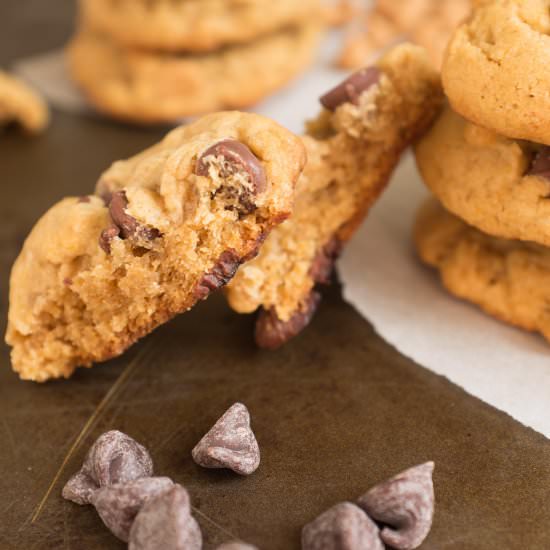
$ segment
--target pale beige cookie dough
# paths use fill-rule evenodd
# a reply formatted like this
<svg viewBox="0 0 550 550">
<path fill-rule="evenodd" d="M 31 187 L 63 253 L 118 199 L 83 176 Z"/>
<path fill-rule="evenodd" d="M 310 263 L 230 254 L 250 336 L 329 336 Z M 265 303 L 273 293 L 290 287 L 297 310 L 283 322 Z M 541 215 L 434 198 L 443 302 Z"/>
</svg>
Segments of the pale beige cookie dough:
<svg viewBox="0 0 550 550">
<path fill-rule="evenodd" d="M 439 77 L 421 48 L 407 44 L 393 49 L 375 66 L 357 73 L 334 93 L 321 99 L 330 109 L 324 109 L 316 120 L 309 124 L 308 135 L 302 137 L 308 153 L 308 162 L 298 184 L 296 205 L 292 217 L 273 232 L 263 245 L 257 258 L 241 268 L 226 290 L 230 305 L 238 312 L 247 313 L 260 309 L 256 327 L 256 341 L 261 347 L 276 348 L 300 332 L 310 320 L 318 303 L 316 284 L 329 282 L 335 258 L 353 234 L 385 186 L 402 152 L 432 121 L 439 109 L 442 99 Z"/>
<path fill-rule="evenodd" d="M 425 183 L 448 210 L 486 233 L 503 238 L 527 240 L 550 246 L 550 148 L 527 142 L 511 140 L 468 122 L 448 107 L 416 147 L 417 163 Z"/>
<path fill-rule="evenodd" d="M 46 103 L 39 95 L 20 80 L 0 70 L 0 125 L 12 123 L 16 123 L 29 133 L 34 134 L 39 133 L 45 129 L 49 121 L 49 110 Z"/>
<path fill-rule="evenodd" d="M 246 43 L 287 26 L 304 23 L 320 16 L 320 0 L 121 0 L 80 0 L 81 18 L 84 23 L 99 32 L 110 35 L 113 39 L 128 47 L 139 49 L 174 51 L 184 50 L 197 52 L 217 49 L 227 45 Z"/>
<path fill-rule="evenodd" d="M 206 54 L 166 54 L 121 48 L 106 36 L 80 29 L 68 47 L 68 58 L 71 74 L 93 105 L 102 112 L 117 118 L 144 123 L 170 121 L 219 109 L 248 107 L 283 86 L 311 62 L 319 40 L 319 28 L 316 22 L 278 31 L 245 45 L 237 46 Z"/>
<path fill-rule="evenodd" d="M 416 247 L 422 260 L 439 271 L 443 284 L 451 294 L 478 305 L 489 314 L 503 321 L 531 331 L 539 332 L 550 341 L 550 310 L 548 306 L 550 299 L 550 249 L 533 243 L 508 240 L 491 237 L 468 225 L 448 212 L 435 199 L 430 199 L 419 212 L 414 231 Z"/>
<path fill-rule="evenodd" d="M 133 343 L 175 315 L 186 310 L 231 279 L 239 265 L 253 257 L 269 232 L 289 215 L 292 209 L 295 183 L 305 162 L 305 151 L 300 139 L 270 120 L 258 115 L 235 112 L 226 112 L 209 115 L 188 126 L 176 129 L 157 145 L 128 160 L 117 162 L 101 176 L 94 196 L 66 198 L 51 208 L 35 225 L 13 267 L 10 282 L 10 302 L 6 342 L 12 346 L 12 365 L 22 378 L 38 381 L 70 376 L 77 366 L 86 366 L 119 355 Z"/>
<path fill-rule="evenodd" d="M 454 109 L 465 117 L 474 122 L 508 137 L 550 144 L 550 0 L 488 0 L 480 3 L 473 16 L 457 30 L 448 48 L 442 70 L 444 88 Z"/>
</svg>

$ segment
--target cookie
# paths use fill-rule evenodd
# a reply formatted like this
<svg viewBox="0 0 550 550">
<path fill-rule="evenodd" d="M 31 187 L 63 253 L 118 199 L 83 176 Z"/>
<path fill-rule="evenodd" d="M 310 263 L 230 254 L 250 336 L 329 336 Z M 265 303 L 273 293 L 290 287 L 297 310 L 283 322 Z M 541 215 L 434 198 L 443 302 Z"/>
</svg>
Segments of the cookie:
<svg viewBox="0 0 550 550">
<path fill-rule="evenodd" d="M 319 0 L 279 0 L 275 2 L 267 0 L 156 0 L 152 2 L 148 0 L 80 0 L 81 18 L 86 25 L 101 33 L 107 34 L 120 43 L 132 48 L 171 51 L 209 51 L 229 45 L 246 43 L 287 26 L 299 24 L 319 16 Z"/>
<path fill-rule="evenodd" d="M 376 66 L 356 73 L 321 99 L 325 108 L 316 120 L 309 124 L 308 133 L 303 139 L 308 155 L 308 163 L 298 183 L 296 203 L 292 217 L 273 232 L 263 245 L 258 256 L 241 269 L 226 290 L 231 307 L 241 313 L 259 312 L 256 324 L 256 341 L 261 347 L 276 348 L 301 331 L 312 317 L 319 300 L 315 289 L 316 285 L 329 282 L 334 261 L 344 245 L 351 237 L 385 186 L 402 152 L 429 124 L 437 113 L 442 100 L 439 78 L 422 49 L 411 45 L 402 45 L 389 52 Z"/>
<path fill-rule="evenodd" d="M 14 122 L 21 126 L 27 132 L 33 134 L 39 133 L 44 130 L 49 121 L 49 111 L 47 105 L 39 95 L 22 82 L 14 77 L 0 70 L 0 125 L 12 123 Z"/>
<path fill-rule="evenodd" d="M 448 107 L 416 148 L 417 163 L 424 180 L 427 185 L 448 210 L 484 232 L 501 238 L 527 240 L 550 246 L 550 164 L 550 148 L 528 142 L 511 140 L 468 122 Z"/>
<path fill-rule="evenodd" d="M 296 27 L 287 28 L 248 44 L 229 48 L 207 54 L 165 54 L 122 48 L 107 37 L 87 30 L 79 31 L 68 47 L 68 59 L 71 73 L 90 101 L 99 111 L 117 118 L 144 123 L 169 121 L 218 109 L 248 107 L 283 86 L 305 67 L 311 60 L 319 40 L 319 28 L 315 22 Z"/>
<path fill-rule="evenodd" d="M 470 0 L 377 0 L 372 7 L 364 8 L 363 12 L 354 22 L 344 41 L 344 46 L 337 63 L 343 67 L 352 68 L 363 65 L 367 59 L 381 49 L 386 48 L 406 38 L 419 45 L 425 47 L 436 67 L 441 67 L 443 54 L 454 29 L 470 14 L 471 5 Z"/>
<path fill-rule="evenodd" d="M 128 160 L 117 162 L 101 176 L 94 196 L 66 198 L 49 210 L 38 222 L 27 239 L 11 273 L 7 341 L 12 347 L 12 365 L 22 378 L 39 381 L 70 376 L 77 366 L 86 366 L 119 355 L 134 342 L 177 314 L 186 310 L 231 279 L 239 265 L 255 255 L 259 246 L 273 227 L 284 220 L 291 212 L 295 183 L 305 161 L 305 151 L 300 139 L 270 120 L 255 114 L 226 112 L 213 114 L 173 131 L 160 143 Z"/>
<path fill-rule="evenodd" d="M 480 306 L 485 311 L 498 319 L 530 331 L 539 332 L 550 341 L 550 316 L 548 290 L 550 283 L 550 249 L 533 243 L 501 239 L 489 236 L 470 226 L 448 212 L 433 198 L 421 208 L 417 218 L 414 233 L 416 247 L 422 260 L 439 271 L 443 284 L 451 294 Z"/>
<path fill-rule="evenodd" d="M 448 48 L 442 70 L 444 88 L 454 109 L 469 120 L 511 138 L 528 140 L 550 145 L 550 62 L 550 14 L 548 0 L 487 0 L 480 2 L 473 16 L 457 30 Z"/>
</svg>

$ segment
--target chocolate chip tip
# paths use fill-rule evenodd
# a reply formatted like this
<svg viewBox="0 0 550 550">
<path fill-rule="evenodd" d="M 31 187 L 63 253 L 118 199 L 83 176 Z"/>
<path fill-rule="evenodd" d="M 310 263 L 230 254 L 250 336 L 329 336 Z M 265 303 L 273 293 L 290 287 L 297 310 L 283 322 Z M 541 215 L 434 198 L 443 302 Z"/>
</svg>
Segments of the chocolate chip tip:
<svg viewBox="0 0 550 550">
<path fill-rule="evenodd" d="M 379 82 L 382 74 L 381 70 L 375 66 L 370 66 L 359 70 L 348 77 L 338 85 L 320 97 L 320 102 L 323 107 L 330 111 L 334 111 L 340 106 L 345 103 L 351 103 L 357 105 L 360 97 L 363 93 Z"/>
</svg>

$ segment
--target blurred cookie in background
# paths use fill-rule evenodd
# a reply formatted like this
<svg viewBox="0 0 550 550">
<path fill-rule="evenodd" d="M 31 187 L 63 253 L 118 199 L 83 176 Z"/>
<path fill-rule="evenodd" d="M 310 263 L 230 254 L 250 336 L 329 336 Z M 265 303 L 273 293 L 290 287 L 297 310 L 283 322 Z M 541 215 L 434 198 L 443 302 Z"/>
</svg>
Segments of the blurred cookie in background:
<svg viewBox="0 0 550 550">
<path fill-rule="evenodd" d="M 15 123 L 25 131 L 30 134 L 36 134 L 41 132 L 47 127 L 49 120 L 49 110 L 47 105 L 43 99 L 33 90 L 20 80 L 1 70 L 0 71 L 0 127 L 9 124 Z"/>
<path fill-rule="evenodd" d="M 435 66 L 440 69 L 446 46 L 455 28 L 470 14 L 471 0 L 377 0 L 371 9 L 365 6 L 349 25 L 344 40 L 344 45 L 336 63 L 343 68 L 351 69 L 363 66 L 374 53 L 406 39 L 426 48 Z"/>
<path fill-rule="evenodd" d="M 320 0 L 281 0 L 275 3 L 264 0 L 205 0 L 200 2 L 156 0 L 152 2 L 144 0 L 81 0 L 78 28 L 67 49 L 68 64 L 71 75 L 91 103 L 98 111 L 118 119 L 143 124 L 174 122 L 182 118 L 222 109 L 241 109 L 251 106 L 282 87 L 308 66 L 313 59 L 321 36 L 322 21 Z"/>
<path fill-rule="evenodd" d="M 288 26 L 302 23 L 317 15 L 319 8 L 319 0 L 234 0 L 202 0 L 198 1 L 178 0 L 80 0 L 81 19 L 94 30 L 108 35 L 114 40 L 130 48 L 139 48 L 168 51 L 211 51 L 225 46 L 245 43 Z"/>
<path fill-rule="evenodd" d="M 317 22 L 283 29 L 249 43 L 201 54 L 188 52 L 159 54 L 151 51 L 125 48 L 108 37 L 86 29 L 79 30 L 67 49 L 71 74 L 92 104 L 101 112 L 119 119 L 142 123 L 170 122 L 180 118 L 222 109 L 239 109 L 252 105 L 283 86 L 309 64 L 316 49 L 320 33 Z"/>
</svg>

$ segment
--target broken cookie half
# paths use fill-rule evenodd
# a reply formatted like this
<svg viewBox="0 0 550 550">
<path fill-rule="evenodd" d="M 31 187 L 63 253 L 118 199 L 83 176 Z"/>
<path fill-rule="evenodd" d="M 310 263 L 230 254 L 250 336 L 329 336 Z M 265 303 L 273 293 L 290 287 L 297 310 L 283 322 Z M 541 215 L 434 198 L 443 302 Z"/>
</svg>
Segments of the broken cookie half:
<svg viewBox="0 0 550 550">
<path fill-rule="evenodd" d="M 291 218 L 272 232 L 262 247 L 258 257 L 241 268 L 227 288 L 227 298 L 232 308 L 241 313 L 251 313 L 258 310 L 255 333 L 256 342 L 261 347 L 275 349 L 302 331 L 312 318 L 320 300 L 315 287 L 329 283 L 334 263 L 346 242 L 350 239 L 386 185 L 404 149 L 426 130 L 440 109 L 443 99 L 438 73 L 433 69 L 424 49 L 406 44 L 395 48 L 382 58 L 377 65 L 357 72 L 321 98 L 323 109 L 318 118 L 308 124 L 307 133 L 302 140 L 308 152 L 308 162 L 298 182 L 296 204 Z"/>
<path fill-rule="evenodd" d="M 119 355 L 133 343 L 175 315 L 186 310 L 231 279 L 239 265 L 253 258 L 270 231 L 290 215 L 294 198 L 294 186 L 305 162 L 305 149 L 300 139 L 270 120 L 254 114 L 227 112 L 209 115 L 190 125 L 174 130 L 160 143 L 128 160 L 117 162 L 100 177 L 94 196 L 66 198 L 50 209 L 38 222 L 27 239 L 11 273 L 9 321 L 6 340 L 12 347 L 12 365 L 22 378 L 38 381 L 70 376 L 74 369 Z"/>
</svg>

